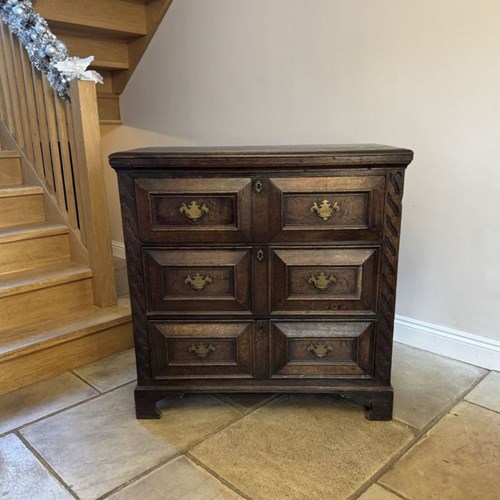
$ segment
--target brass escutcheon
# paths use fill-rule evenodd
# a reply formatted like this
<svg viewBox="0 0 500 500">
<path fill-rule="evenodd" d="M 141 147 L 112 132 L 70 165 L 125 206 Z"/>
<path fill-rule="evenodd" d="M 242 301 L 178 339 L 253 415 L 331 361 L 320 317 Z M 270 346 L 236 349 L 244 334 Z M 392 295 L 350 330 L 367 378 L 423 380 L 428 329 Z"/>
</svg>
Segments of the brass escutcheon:
<svg viewBox="0 0 500 500">
<path fill-rule="evenodd" d="M 200 207 L 196 201 L 192 201 L 189 207 L 184 202 L 180 209 L 180 212 L 186 214 L 184 215 L 195 222 L 197 222 L 205 213 L 209 213 L 209 208 L 204 204 Z"/>
<path fill-rule="evenodd" d="M 263 190 L 263 183 L 259 180 L 257 180 L 254 185 L 254 189 L 256 193 L 260 194 Z"/>
<path fill-rule="evenodd" d="M 308 347 L 308 351 L 310 351 L 315 357 L 320 358 L 325 358 L 328 354 L 330 352 L 333 350 L 332 346 L 319 342 L 315 342 L 317 343 L 313 343 Z"/>
<path fill-rule="evenodd" d="M 310 210 L 311 212 L 315 212 L 317 216 L 326 221 L 336 212 L 339 212 L 341 209 L 337 201 L 332 204 L 326 199 L 322 201 L 320 207 L 315 201 Z"/>
<path fill-rule="evenodd" d="M 326 290 L 337 283 L 337 279 L 333 273 L 329 277 L 325 272 L 321 272 L 316 276 L 312 275 L 308 281 L 309 284 L 313 284 L 315 287 L 321 291 L 325 291 Z"/>
<path fill-rule="evenodd" d="M 207 285 L 213 282 L 213 279 L 207 274 L 204 278 L 201 273 L 195 273 L 194 278 L 188 275 L 184 281 L 185 283 L 190 285 L 194 290 L 199 291 L 203 290 Z"/>
<path fill-rule="evenodd" d="M 193 343 L 188 350 L 196 357 L 202 360 L 206 359 L 210 353 L 215 351 L 215 348 L 212 344 L 208 345 L 207 344 L 203 342 L 195 346 Z"/>
</svg>

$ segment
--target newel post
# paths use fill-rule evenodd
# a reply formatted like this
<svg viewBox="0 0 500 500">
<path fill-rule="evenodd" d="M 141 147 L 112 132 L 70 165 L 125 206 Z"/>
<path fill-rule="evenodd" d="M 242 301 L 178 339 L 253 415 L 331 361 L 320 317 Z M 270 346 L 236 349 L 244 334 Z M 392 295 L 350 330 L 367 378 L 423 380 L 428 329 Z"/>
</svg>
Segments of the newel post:
<svg viewBox="0 0 500 500">
<path fill-rule="evenodd" d="M 102 307 L 108 307 L 117 303 L 110 230 L 106 191 L 101 152 L 101 141 L 96 88 L 94 82 L 84 81 L 75 81 L 70 84 L 69 94 L 71 99 L 71 105 L 74 135 L 74 142 L 76 149 L 77 166 L 75 173 L 83 218 L 80 222 L 81 228 L 85 235 L 85 243 L 89 256 L 89 264 L 93 272 L 93 288 L 95 305 Z"/>
</svg>

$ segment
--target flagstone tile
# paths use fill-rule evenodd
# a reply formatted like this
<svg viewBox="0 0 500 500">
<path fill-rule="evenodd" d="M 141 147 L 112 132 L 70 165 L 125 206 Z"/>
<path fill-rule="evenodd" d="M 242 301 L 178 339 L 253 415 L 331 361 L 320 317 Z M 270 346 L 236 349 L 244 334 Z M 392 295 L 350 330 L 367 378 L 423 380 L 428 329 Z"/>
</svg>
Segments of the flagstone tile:
<svg viewBox="0 0 500 500">
<path fill-rule="evenodd" d="M 87 399 L 98 394 L 98 392 L 72 374 L 66 373 L 0 396 L 0 434 L 4 433 L 50 414 Z"/>
<path fill-rule="evenodd" d="M 135 415 L 133 393 L 133 383 L 69 410 L 63 412 L 25 428 L 22 433 L 52 467 L 82 499 L 94 499 L 112 490 L 179 452 L 213 432 L 219 427 L 240 416 L 239 412 L 211 395 L 188 395 L 181 399 L 170 400 L 164 409 L 162 420 L 136 420 Z"/>
<path fill-rule="evenodd" d="M 500 372 L 492 372 L 480 382 L 465 398 L 466 400 L 480 405 L 498 412 L 500 412 Z"/>
<path fill-rule="evenodd" d="M 49 472 L 25 446 L 17 436 L 10 434 L 0 439 L 0 498 L 7 500 L 47 499 L 54 500 L 70 500 L 74 498 Z"/>
<path fill-rule="evenodd" d="M 233 500 L 242 498 L 223 484 L 201 467 L 194 463 L 185 456 L 181 456 L 161 467 L 122 490 L 108 497 L 113 500 L 161 499 L 166 500 Z"/>
<path fill-rule="evenodd" d="M 360 496 L 359 495 L 358 500 L 401 500 L 401 497 L 394 494 L 377 484 L 373 484 L 372 486 Z"/>
<path fill-rule="evenodd" d="M 135 354 L 133 348 L 121 353 L 103 359 L 93 363 L 74 370 L 81 378 L 87 381 L 99 390 L 103 392 L 113 389 L 121 385 L 123 385 L 136 379 L 136 375 Z"/>
<path fill-rule="evenodd" d="M 420 429 L 424 427 L 441 413 L 477 380 L 487 372 L 483 369 L 445 357 L 398 343 L 394 343 L 392 382 L 395 391 L 394 410 L 394 418 L 400 420 Z"/>
<path fill-rule="evenodd" d="M 424 499 L 455 500 L 459 499 L 480 500 L 497 498 L 500 491 L 500 414 L 465 402 L 460 402 L 378 481 L 408 498 L 415 499 Z"/>
<path fill-rule="evenodd" d="M 366 420 L 364 411 L 328 396 L 322 395 L 293 395 L 278 398 L 215 434 L 192 449 L 190 453 L 224 479 L 255 500 L 303 499 L 308 498 L 335 500 L 346 498 L 353 493 L 387 462 L 396 452 L 413 438 L 413 431 L 399 422 L 380 422 Z"/>
</svg>

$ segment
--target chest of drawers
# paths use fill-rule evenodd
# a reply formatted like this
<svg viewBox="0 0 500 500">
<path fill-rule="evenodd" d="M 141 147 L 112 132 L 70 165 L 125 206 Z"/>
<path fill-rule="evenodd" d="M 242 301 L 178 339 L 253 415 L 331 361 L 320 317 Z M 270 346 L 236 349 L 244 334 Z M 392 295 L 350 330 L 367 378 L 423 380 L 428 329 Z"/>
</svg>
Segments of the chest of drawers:
<svg viewBox="0 0 500 500">
<path fill-rule="evenodd" d="M 137 418 L 158 418 L 157 400 L 187 392 L 321 392 L 338 394 L 366 406 L 368 419 L 381 420 L 391 419 L 393 395 L 390 377 L 398 253 L 404 173 L 414 154 L 408 150 L 375 145 L 236 148 L 152 148 L 112 154 L 109 161 L 118 174 L 133 318 L 138 378 L 135 394 Z"/>
</svg>

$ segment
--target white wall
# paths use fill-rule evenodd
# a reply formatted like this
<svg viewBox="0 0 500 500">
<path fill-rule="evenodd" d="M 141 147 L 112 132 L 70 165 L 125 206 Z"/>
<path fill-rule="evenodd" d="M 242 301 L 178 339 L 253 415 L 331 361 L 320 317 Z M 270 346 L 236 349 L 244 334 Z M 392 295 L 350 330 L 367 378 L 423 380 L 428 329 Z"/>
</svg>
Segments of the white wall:
<svg viewBox="0 0 500 500">
<path fill-rule="evenodd" d="M 407 172 L 397 309 L 400 315 L 494 339 L 500 339 L 500 163 L 500 2 L 494 0 L 213 0 L 175 0 L 121 99 L 123 121 L 130 129 L 115 129 L 105 136 L 105 152 L 135 146 L 179 143 L 207 145 L 377 142 L 415 149 L 416 157 Z"/>
</svg>

